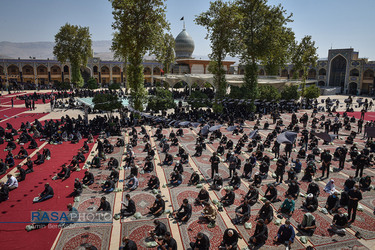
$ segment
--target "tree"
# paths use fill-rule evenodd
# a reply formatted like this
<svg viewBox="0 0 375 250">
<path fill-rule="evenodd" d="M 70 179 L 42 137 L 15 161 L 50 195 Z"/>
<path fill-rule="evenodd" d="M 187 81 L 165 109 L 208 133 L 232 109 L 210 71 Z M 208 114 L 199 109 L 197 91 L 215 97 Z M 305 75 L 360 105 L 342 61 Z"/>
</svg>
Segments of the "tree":
<svg viewBox="0 0 375 250">
<path fill-rule="evenodd" d="M 146 96 L 146 92 L 144 87 L 143 64 L 143 58 L 147 52 L 154 51 L 157 46 L 159 41 L 163 38 L 164 31 L 170 27 L 166 19 L 166 8 L 164 4 L 165 0 L 110 0 L 113 10 L 114 21 L 111 26 L 115 31 L 111 50 L 112 49 L 118 57 L 121 57 L 124 61 L 128 62 L 127 71 L 127 80 L 130 90 L 132 104 L 135 109 L 142 111 Z"/>
<path fill-rule="evenodd" d="M 210 70 L 214 75 L 214 84 L 217 88 L 215 98 L 221 98 L 226 95 L 227 85 L 225 77 L 225 70 L 223 69 L 222 62 L 228 54 L 234 54 L 236 42 L 234 32 L 238 23 L 236 12 L 236 5 L 231 3 L 218 0 L 214 2 L 211 2 L 209 10 L 198 15 L 195 20 L 196 24 L 206 27 L 207 33 L 206 39 L 210 39 L 212 53 L 209 55 L 212 62 Z"/>
<path fill-rule="evenodd" d="M 274 34 L 278 34 L 291 20 L 291 15 L 286 15 L 286 12 L 281 5 L 275 6 L 271 6 L 267 5 L 267 0 L 237 0 L 236 3 L 238 7 L 240 18 L 238 36 L 238 51 L 245 69 L 244 84 L 244 97 L 250 99 L 254 100 L 258 95 L 257 79 L 258 75 L 258 62 L 272 55 L 274 43 L 278 41 L 279 38 L 274 36 Z"/>
<path fill-rule="evenodd" d="M 298 100 L 300 98 L 300 94 L 298 90 L 299 86 L 297 85 L 290 85 L 292 86 L 287 86 L 282 90 L 281 95 L 282 99 L 289 100 L 293 100 L 291 99 Z"/>
<path fill-rule="evenodd" d="M 82 66 L 86 66 L 88 59 L 92 57 L 92 44 L 91 35 L 88 27 L 83 27 L 67 23 L 61 27 L 59 31 L 55 36 L 55 45 L 53 51 L 53 53 L 62 64 L 67 62 L 69 60 L 71 66 L 72 78 L 72 82 L 78 87 L 82 87 L 84 82 L 81 74 L 80 67 Z"/>
<path fill-rule="evenodd" d="M 281 96 L 281 95 L 278 89 L 277 89 L 273 86 L 261 85 L 263 86 L 259 86 L 259 96 L 258 98 L 262 100 L 272 101 L 273 100 L 279 100 Z"/>
<path fill-rule="evenodd" d="M 98 85 L 96 79 L 93 77 L 91 77 L 87 82 L 87 88 L 90 89 L 97 89 L 98 87 Z"/>
<path fill-rule="evenodd" d="M 277 38 L 271 40 L 272 45 L 270 48 L 270 53 L 263 58 L 262 58 L 261 62 L 264 68 L 268 75 L 275 76 L 279 74 L 279 69 L 285 65 L 290 59 L 292 55 L 291 51 L 295 40 L 295 36 L 293 31 L 291 29 L 284 26 L 282 26 L 274 30 L 273 38 Z"/>
<path fill-rule="evenodd" d="M 315 67 L 318 59 L 317 52 L 317 47 L 315 47 L 315 41 L 312 41 L 312 40 L 311 36 L 305 36 L 299 44 L 297 42 L 294 44 L 293 51 L 292 59 L 291 59 L 294 66 L 294 71 L 296 75 L 300 70 L 303 70 L 302 81 L 302 89 L 301 94 L 304 98 L 305 96 L 305 91 L 306 81 L 308 74 L 308 69 L 310 66 Z"/>
<path fill-rule="evenodd" d="M 117 95 L 107 94 L 96 94 L 92 100 L 94 104 L 94 109 L 95 109 L 112 113 L 114 110 L 119 109 L 122 107 L 122 104 Z"/>
<path fill-rule="evenodd" d="M 157 44 L 155 49 L 152 53 L 156 56 L 156 60 L 162 64 L 164 68 L 164 73 L 169 75 L 170 71 L 171 65 L 175 60 L 175 50 L 174 52 L 175 42 L 174 37 L 169 33 L 165 33 L 162 38 Z"/>
<path fill-rule="evenodd" d="M 206 107 L 210 106 L 210 102 L 207 95 L 204 93 L 198 90 L 199 91 L 192 91 L 189 97 L 188 102 L 193 108 Z"/>
<path fill-rule="evenodd" d="M 117 90 L 121 88 L 121 87 L 120 83 L 111 83 L 110 85 L 109 83 L 108 89 L 113 90 Z"/>
<path fill-rule="evenodd" d="M 321 92 L 320 88 L 315 85 L 312 85 L 308 87 L 305 90 L 305 95 L 304 97 L 308 99 L 314 99 L 319 97 Z"/>
<path fill-rule="evenodd" d="M 149 98 L 148 107 L 151 110 L 155 111 L 166 110 L 171 108 L 175 108 L 176 105 L 173 98 L 172 94 L 169 90 L 161 88 L 157 88 L 156 91 L 156 95 Z"/>
</svg>

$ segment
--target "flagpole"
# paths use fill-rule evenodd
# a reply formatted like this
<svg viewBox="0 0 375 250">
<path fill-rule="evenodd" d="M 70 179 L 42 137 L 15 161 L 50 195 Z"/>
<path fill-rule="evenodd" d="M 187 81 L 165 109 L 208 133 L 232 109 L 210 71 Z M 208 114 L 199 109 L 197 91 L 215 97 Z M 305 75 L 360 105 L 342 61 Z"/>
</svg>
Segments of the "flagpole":
<svg viewBox="0 0 375 250">
<path fill-rule="evenodd" d="M 185 30 L 185 20 L 183 20 L 183 30 Z"/>
</svg>

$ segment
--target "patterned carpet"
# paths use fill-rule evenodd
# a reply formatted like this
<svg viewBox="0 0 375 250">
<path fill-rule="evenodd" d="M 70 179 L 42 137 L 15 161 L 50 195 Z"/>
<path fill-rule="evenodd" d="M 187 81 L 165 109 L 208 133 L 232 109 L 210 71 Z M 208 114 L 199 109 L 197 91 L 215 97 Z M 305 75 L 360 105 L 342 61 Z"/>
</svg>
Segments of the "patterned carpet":
<svg viewBox="0 0 375 250">
<path fill-rule="evenodd" d="M 125 235 L 137 243 L 138 249 L 147 249 L 146 244 L 149 240 L 149 236 L 148 231 L 154 230 L 155 226 L 154 227 L 153 220 L 139 220 L 128 222 L 122 223 L 121 233 L 121 237 L 122 239 Z M 164 218 L 166 219 L 158 219 L 162 222 L 167 226 L 168 231 L 170 231 L 169 223 L 168 219 Z M 172 233 L 172 238 L 173 236 L 173 231 Z"/>
<path fill-rule="evenodd" d="M 94 246 L 97 250 L 101 249 L 102 250 L 109 249 L 109 245 L 112 227 L 113 226 L 92 226 L 94 227 L 71 228 L 64 229 L 62 233 L 56 246 L 56 249 L 66 250 L 83 249 L 86 247 Z"/>
</svg>

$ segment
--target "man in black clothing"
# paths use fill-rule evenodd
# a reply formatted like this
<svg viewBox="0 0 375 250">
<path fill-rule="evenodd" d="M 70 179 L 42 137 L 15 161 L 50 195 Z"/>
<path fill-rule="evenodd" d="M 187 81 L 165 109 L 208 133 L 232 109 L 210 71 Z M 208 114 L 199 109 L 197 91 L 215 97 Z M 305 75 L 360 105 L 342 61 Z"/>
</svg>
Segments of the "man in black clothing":
<svg viewBox="0 0 375 250">
<path fill-rule="evenodd" d="M 153 190 L 154 189 L 159 189 L 160 185 L 160 182 L 157 176 L 156 175 L 152 175 L 150 179 L 149 180 L 147 185 L 149 189 Z"/>
<path fill-rule="evenodd" d="M 94 183 L 94 177 L 92 173 L 88 171 L 86 171 L 85 174 L 84 179 L 83 177 L 82 183 L 87 186 L 88 186 Z"/>
<path fill-rule="evenodd" d="M 44 190 L 40 195 L 38 200 L 34 200 L 33 203 L 41 202 L 51 198 L 54 196 L 54 192 L 52 188 L 49 184 L 50 183 L 46 183 L 45 185 L 45 189 Z"/>
<path fill-rule="evenodd" d="M 165 207 L 165 201 L 162 199 L 160 194 L 157 194 L 156 197 L 155 201 L 152 207 L 149 208 L 150 211 L 148 212 L 155 216 L 159 216 L 164 213 Z"/>
<path fill-rule="evenodd" d="M 176 219 L 176 221 L 185 223 L 186 222 L 189 220 L 192 214 L 192 207 L 189 203 L 188 199 L 185 199 L 184 198 L 183 203 L 179 209 L 174 212 L 173 212 L 172 216 Z"/>
<path fill-rule="evenodd" d="M 39 153 L 38 151 L 37 153 L 37 158 L 34 162 L 34 164 L 38 165 L 43 164 L 45 159 L 44 155 Z"/>
<path fill-rule="evenodd" d="M 264 205 L 260 209 L 256 218 L 256 220 L 263 220 L 265 224 L 269 224 L 273 219 L 273 210 L 270 204 L 272 203 L 270 201 L 266 201 Z"/>
<path fill-rule="evenodd" d="M 111 211 L 111 206 L 109 202 L 107 200 L 106 202 L 106 197 L 103 196 L 101 199 L 99 209 L 98 207 L 97 211 Z"/>
<path fill-rule="evenodd" d="M 251 215 L 251 209 L 250 205 L 249 205 L 247 200 L 245 199 L 242 204 L 235 209 L 235 212 L 236 216 L 233 222 L 233 224 L 243 224 L 249 220 Z"/>
<path fill-rule="evenodd" d="M 356 182 L 354 179 L 354 176 L 349 176 L 349 178 L 345 181 L 344 186 L 344 190 L 347 192 L 353 188 Z"/>
<path fill-rule="evenodd" d="M 329 178 L 330 171 L 330 167 L 332 158 L 332 155 L 331 155 L 329 150 L 325 150 L 321 155 L 322 163 L 322 174 L 321 178 L 325 177 L 324 176 L 325 170 L 327 173 L 327 178 Z"/>
<path fill-rule="evenodd" d="M 164 237 L 167 231 L 167 228 L 165 224 L 158 220 L 154 220 L 153 222 L 155 226 L 155 229 L 153 231 L 149 231 L 150 234 L 152 239 L 158 238 L 160 239 Z"/>
<path fill-rule="evenodd" d="M 119 164 L 118 160 L 113 157 L 111 157 L 109 162 L 108 163 L 108 169 L 110 170 L 118 168 Z"/>
<path fill-rule="evenodd" d="M 257 222 L 255 230 L 253 236 L 250 237 L 249 242 L 250 246 L 254 246 L 253 247 L 249 249 L 260 249 L 265 243 L 268 238 L 268 229 L 263 220 L 264 219 L 259 219 Z"/>
<path fill-rule="evenodd" d="M 259 193 L 259 191 L 252 186 L 250 184 L 249 189 L 248 193 L 244 196 L 244 200 L 245 199 L 247 200 L 249 205 L 252 206 L 258 201 Z"/>
<path fill-rule="evenodd" d="M 19 172 L 19 174 L 17 178 L 18 183 L 19 182 L 25 180 L 26 176 L 26 171 L 19 165 L 18 164 L 17 168 Z"/>
<path fill-rule="evenodd" d="M 52 178 L 56 180 L 57 179 L 65 180 L 70 177 L 70 173 L 71 173 L 70 169 L 64 164 L 63 163 L 62 170 L 54 177 L 56 178 Z"/>
<path fill-rule="evenodd" d="M 335 216 L 334 214 L 332 225 L 331 223 L 331 228 L 327 228 L 329 229 L 327 230 L 340 235 L 345 235 L 345 229 L 348 225 L 348 219 L 344 213 L 340 210 L 338 210 L 338 212 Z"/>
<path fill-rule="evenodd" d="M 330 195 L 327 199 L 327 201 L 325 207 L 328 211 L 328 212 L 332 214 L 333 213 L 337 212 L 340 202 L 339 204 L 338 192 L 334 192 L 334 193 Z"/>
<path fill-rule="evenodd" d="M 355 184 L 353 188 L 348 193 L 349 197 L 348 210 L 348 217 L 349 223 L 353 223 L 355 221 L 357 208 L 358 207 L 358 203 L 362 198 L 362 194 L 360 190 L 359 189 L 359 185 L 357 184 Z M 353 215 L 352 213 L 353 211 Z"/>
<path fill-rule="evenodd" d="M 369 159 L 363 152 L 363 150 L 356 158 L 356 169 L 355 178 L 357 178 L 359 173 L 359 177 L 362 177 L 363 173 L 363 170 L 366 165 L 367 167 L 369 163 Z"/>
<path fill-rule="evenodd" d="M 283 181 L 283 177 L 285 170 L 286 163 L 284 159 L 282 158 L 281 158 L 277 160 L 276 165 L 277 166 L 276 169 L 275 174 L 276 172 L 276 183 L 280 183 L 280 185 Z"/>
<path fill-rule="evenodd" d="M 199 232 L 195 238 L 197 240 L 194 242 L 190 242 L 190 246 L 192 250 L 209 250 L 210 248 L 210 241 L 207 235 L 206 235 L 201 232 Z"/>
<path fill-rule="evenodd" d="M 339 169 L 344 169 L 345 162 L 346 156 L 348 151 L 346 147 L 345 146 L 343 147 L 341 149 L 341 146 L 338 150 L 339 160 Z"/>
<path fill-rule="evenodd" d="M 0 159 L 0 175 L 2 175 L 6 173 L 7 167 L 5 163 L 4 164 L 3 159 Z"/>
<path fill-rule="evenodd" d="M 0 202 L 2 202 L 8 200 L 9 196 L 9 189 L 7 185 L 3 182 L 1 182 L 0 185 Z"/>
<path fill-rule="evenodd" d="M 214 178 L 215 173 L 218 173 L 218 168 L 220 160 L 220 158 L 218 157 L 216 152 L 213 152 L 213 154 L 210 159 L 209 161 L 211 162 L 211 179 L 215 179 Z"/>
<path fill-rule="evenodd" d="M 223 235 L 223 240 L 220 245 L 219 248 L 220 249 L 237 249 L 237 245 L 239 237 L 238 233 L 236 230 L 229 228 L 230 229 L 226 229 Z"/>
<path fill-rule="evenodd" d="M 80 183 L 79 178 L 76 178 L 74 184 L 74 190 L 69 196 L 71 197 L 75 197 L 80 196 L 83 190 L 83 186 L 81 182 Z"/>
<path fill-rule="evenodd" d="M 124 245 L 125 246 L 120 247 L 120 250 L 137 250 L 137 246 L 135 242 L 129 239 L 129 238 L 125 236 L 126 237 L 123 237 L 122 241 Z"/>
<path fill-rule="evenodd" d="M 229 206 L 233 204 L 235 200 L 235 193 L 231 190 L 227 189 L 225 190 L 226 194 L 220 199 L 222 200 L 220 200 L 224 207 L 225 206 Z"/>
<path fill-rule="evenodd" d="M 272 184 L 269 184 L 266 191 L 264 196 L 268 201 L 272 202 L 276 202 L 277 196 L 277 191 L 276 187 Z"/>
<path fill-rule="evenodd" d="M 163 240 L 157 242 L 159 246 L 158 245 L 158 250 L 177 250 L 177 244 L 176 240 L 172 237 L 171 236 L 170 232 L 166 232 Z"/>
<path fill-rule="evenodd" d="M 131 199 L 129 194 L 126 194 L 126 199 L 128 202 L 128 204 L 127 204 L 123 202 L 122 203 L 123 208 L 122 208 L 120 212 L 121 214 L 121 218 L 122 218 L 134 215 L 136 212 L 136 207 L 135 202 Z"/>
</svg>

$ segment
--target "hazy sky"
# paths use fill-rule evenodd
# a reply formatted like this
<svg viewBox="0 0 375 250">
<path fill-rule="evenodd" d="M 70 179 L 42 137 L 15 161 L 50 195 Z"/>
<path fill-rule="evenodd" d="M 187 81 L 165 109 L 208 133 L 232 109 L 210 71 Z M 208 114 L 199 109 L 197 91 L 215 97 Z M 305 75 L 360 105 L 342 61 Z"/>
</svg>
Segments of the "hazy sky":
<svg viewBox="0 0 375 250">
<path fill-rule="evenodd" d="M 375 45 L 374 18 L 375 0 L 269 0 L 270 5 L 282 3 L 287 12 L 292 12 L 294 21 L 291 25 L 299 41 L 304 35 L 311 35 L 317 46 L 319 57 L 325 58 L 329 48 L 347 48 L 351 47 L 360 52 L 360 57 L 375 59 Z M 0 19 L 0 41 L 23 42 L 48 41 L 54 41 L 54 35 L 58 32 L 59 28 L 67 22 L 83 26 L 89 26 L 93 40 L 111 40 L 113 32 L 111 28 L 112 19 L 111 6 L 110 2 L 105 0 L 1 0 Z M 194 24 L 195 16 L 209 8 L 209 0 L 167 0 L 167 17 L 171 25 L 171 32 L 175 37 L 182 29 L 182 22 L 180 18 L 184 15 L 188 33 L 192 36 L 195 42 L 195 55 L 207 55 L 210 51 L 210 42 L 204 39 L 206 30 Z"/>
</svg>

